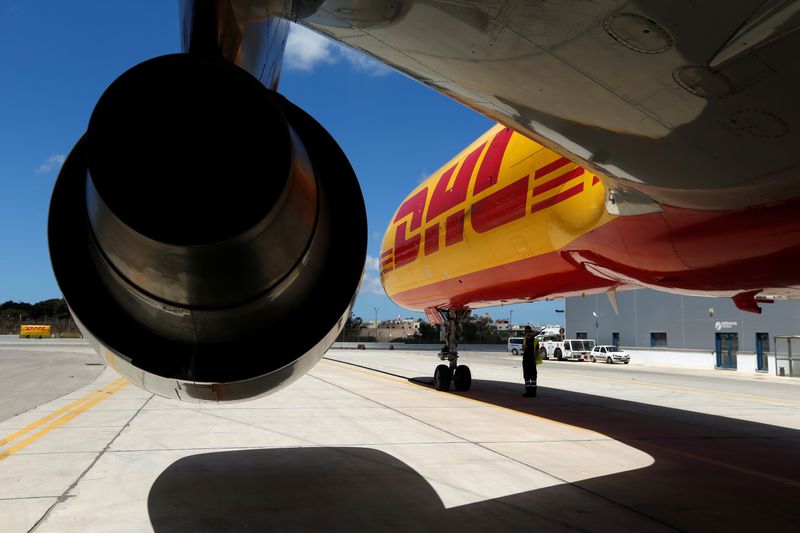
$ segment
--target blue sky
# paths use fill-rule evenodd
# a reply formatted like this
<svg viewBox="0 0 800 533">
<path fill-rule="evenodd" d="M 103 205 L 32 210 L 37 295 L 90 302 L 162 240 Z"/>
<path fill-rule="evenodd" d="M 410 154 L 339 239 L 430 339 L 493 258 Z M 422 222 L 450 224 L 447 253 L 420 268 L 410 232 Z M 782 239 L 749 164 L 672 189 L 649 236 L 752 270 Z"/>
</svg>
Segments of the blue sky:
<svg viewBox="0 0 800 533">
<path fill-rule="evenodd" d="M 0 230 L 0 302 L 8 299 L 31 301 L 60 296 L 49 262 L 46 238 L 46 221 L 50 192 L 63 159 L 85 129 L 94 104 L 107 85 L 128 68 L 150 57 L 180 51 L 177 2 L 160 0 L 129 2 L 64 2 L 27 0 L 0 3 Z M 280 91 L 320 121 L 340 143 L 359 177 L 367 207 L 369 228 L 368 265 L 354 312 L 366 319 L 373 319 L 378 306 L 380 319 L 420 315 L 395 306 L 381 291 L 375 262 L 385 228 L 396 208 L 409 191 L 492 125 L 489 120 L 413 80 L 301 28 L 290 35 Z M 564 307 L 562 302 L 539 303 L 487 309 L 492 316 L 503 318 L 513 309 L 514 322 L 554 323 L 562 317 L 552 310 Z"/>
</svg>

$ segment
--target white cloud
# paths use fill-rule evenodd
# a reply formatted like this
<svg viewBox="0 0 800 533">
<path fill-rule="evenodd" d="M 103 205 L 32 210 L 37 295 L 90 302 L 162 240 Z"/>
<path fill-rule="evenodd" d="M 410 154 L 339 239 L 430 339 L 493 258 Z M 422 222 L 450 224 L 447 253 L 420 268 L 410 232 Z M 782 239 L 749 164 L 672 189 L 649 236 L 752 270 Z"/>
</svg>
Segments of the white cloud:
<svg viewBox="0 0 800 533">
<path fill-rule="evenodd" d="M 314 32 L 300 25 L 291 24 L 291 28 L 286 44 L 284 64 L 287 69 L 309 72 L 321 64 L 333 64 L 343 60 L 350 64 L 354 69 L 372 76 L 383 76 L 391 72 L 389 68 L 361 52 L 346 47 L 327 37 Z"/>
<path fill-rule="evenodd" d="M 355 70 L 366 73 L 371 76 L 383 76 L 388 75 L 391 71 L 388 67 L 362 52 L 338 44 L 338 51 L 341 56 L 352 65 Z"/>
<path fill-rule="evenodd" d="M 373 274 L 369 274 L 365 272 L 361 283 L 359 292 L 364 293 L 374 294 L 382 296 L 386 296 L 384 291 L 378 275 Z"/>
<path fill-rule="evenodd" d="M 51 156 L 35 170 L 35 174 L 44 174 L 49 173 L 54 169 L 58 170 L 64 162 L 67 157 L 63 154 L 55 154 Z"/>
<path fill-rule="evenodd" d="M 373 257 L 368 255 L 366 259 L 366 271 L 378 271 L 380 267 L 380 262 L 377 257 Z"/>
<path fill-rule="evenodd" d="M 321 63 L 336 63 L 332 51 L 332 41 L 326 37 L 318 34 L 300 25 L 292 24 L 288 37 L 285 50 L 284 63 L 288 69 L 309 71 Z"/>
</svg>

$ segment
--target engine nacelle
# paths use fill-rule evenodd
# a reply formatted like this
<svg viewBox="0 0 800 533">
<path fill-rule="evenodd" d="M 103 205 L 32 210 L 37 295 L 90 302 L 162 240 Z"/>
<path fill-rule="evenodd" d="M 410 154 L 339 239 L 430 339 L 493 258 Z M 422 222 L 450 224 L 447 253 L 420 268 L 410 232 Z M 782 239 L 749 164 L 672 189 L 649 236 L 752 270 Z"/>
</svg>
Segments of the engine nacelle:
<svg viewBox="0 0 800 533">
<path fill-rule="evenodd" d="M 62 167 L 52 196 L 48 226 L 50 253 L 56 278 L 81 330 L 109 365 L 139 386 L 158 395 L 192 401 L 231 401 L 259 397 L 289 384 L 314 366 L 333 342 L 349 313 L 362 274 L 366 250 L 366 211 L 356 177 L 345 155 L 330 135 L 307 114 L 239 68 L 222 61 L 191 55 L 169 55 L 147 61 L 120 75 L 99 99 L 87 129 Z"/>
</svg>

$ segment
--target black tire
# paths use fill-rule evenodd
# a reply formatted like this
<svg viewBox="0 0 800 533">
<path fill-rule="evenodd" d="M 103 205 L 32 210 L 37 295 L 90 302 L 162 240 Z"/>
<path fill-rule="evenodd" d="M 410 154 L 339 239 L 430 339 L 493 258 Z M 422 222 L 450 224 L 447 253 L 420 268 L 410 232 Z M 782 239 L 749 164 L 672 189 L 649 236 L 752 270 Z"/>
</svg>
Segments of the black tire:
<svg viewBox="0 0 800 533">
<path fill-rule="evenodd" d="M 471 386 L 471 372 L 469 368 L 465 365 L 458 365 L 453 374 L 453 380 L 456 391 L 468 391 Z"/>
<path fill-rule="evenodd" d="M 594 355 L 591 355 L 590 357 L 590 361 L 593 363 L 597 362 L 596 361 L 596 359 Z"/>
<path fill-rule="evenodd" d="M 562 352 L 560 348 L 556 348 L 554 354 L 557 360 L 562 361 L 563 361 L 563 356 Z"/>
<path fill-rule="evenodd" d="M 624 364 L 628 364 L 629 362 L 628 361 L 624 361 Z"/>
<path fill-rule="evenodd" d="M 613 360 L 611 356 L 608 356 L 606 360 L 606 363 L 611 364 L 613 364 Z"/>
<path fill-rule="evenodd" d="M 547 351 L 545 348 L 541 348 L 539 352 L 539 359 L 543 361 L 549 359 L 548 354 L 547 356 Z"/>
<path fill-rule="evenodd" d="M 519 355 L 519 351 L 515 348 L 513 350 L 512 348 L 511 354 L 517 356 L 515 355 Z"/>
<path fill-rule="evenodd" d="M 445 365 L 438 365 L 435 370 L 433 383 L 436 390 L 443 391 L 447 391 L 450 389 L 451 377 L 451 372 L 449 366 Z"/>
</svg>

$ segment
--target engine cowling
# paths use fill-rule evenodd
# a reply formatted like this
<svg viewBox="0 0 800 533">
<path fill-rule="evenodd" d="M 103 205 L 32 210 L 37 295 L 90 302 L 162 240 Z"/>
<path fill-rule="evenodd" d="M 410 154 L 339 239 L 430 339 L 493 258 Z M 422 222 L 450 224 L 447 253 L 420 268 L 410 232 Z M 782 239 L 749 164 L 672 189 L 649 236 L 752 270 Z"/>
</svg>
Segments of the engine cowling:
<svg viewBox="0 0 800 533">
<path fill-rule="evenodd" d="M 62 167 L 52 196 L 48 226 L 50 254 L 57 281 L 81 330 L 109 365 L 141 387 L 160 395 L 192 401 L 235 401 L 261 396 L 291 383 L 316 364 L 335 339 L 349 313 L 362 274 L 366 250 L 366 214 L 360 188 L 348 160 L 331 136 L 310 116 L 236 66 L 209 58 L 182 54 L 159 57 L 137 65 L 117 78 L 99 99 L 87 128 Z"/>
</svg>

